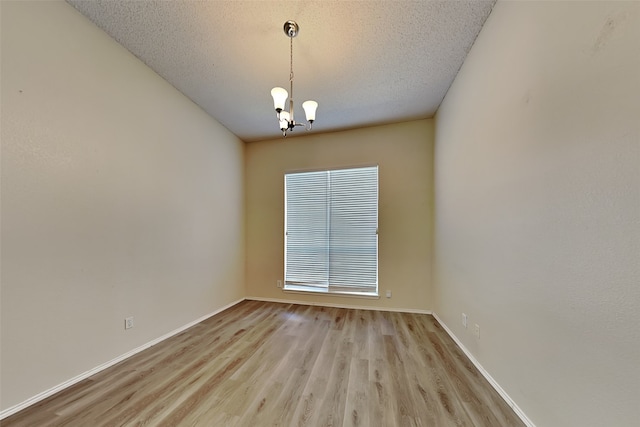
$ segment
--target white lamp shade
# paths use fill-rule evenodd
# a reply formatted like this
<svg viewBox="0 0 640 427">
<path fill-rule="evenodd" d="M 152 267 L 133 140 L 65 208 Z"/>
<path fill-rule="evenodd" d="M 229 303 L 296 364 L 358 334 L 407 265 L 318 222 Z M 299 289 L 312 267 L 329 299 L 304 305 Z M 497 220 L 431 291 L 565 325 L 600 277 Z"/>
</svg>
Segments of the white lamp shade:
<svg viewBox="0 0 640 427">
<path fill-rule="evenodd" d="M 290 114 L 286 111 L 282 111 L 281 113 L 280 111 L 280 122 L 279 120 L 280 125 L 280 129 L 284 131 L 286 129 L 289 127 Z"/>
<path fill-rule="evenodd" d="M 306 117 L 307 121 L 311 122 L 315 120 L 316 114 L 316 110 L 318 106 L 318 103 L 314 101 L 310 100 L 303 102 L 302 106 L 305 112 Z"/>
<path fill-rule="evenodd" d="M 275 87 L 271 90 L 271 94 L 274 102 L 274 107 L 276 111 L 280 111 L 284 109 L 285 104 L 288 97 L 288 92 L 284 89 L 280 87 Z"/>
</svg>

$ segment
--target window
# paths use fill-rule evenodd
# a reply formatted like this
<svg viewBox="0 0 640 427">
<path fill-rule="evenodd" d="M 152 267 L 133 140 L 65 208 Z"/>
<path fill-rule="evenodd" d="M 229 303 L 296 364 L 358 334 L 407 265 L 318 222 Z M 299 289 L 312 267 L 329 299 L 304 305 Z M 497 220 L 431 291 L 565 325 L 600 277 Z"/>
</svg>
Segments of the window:
<svg viewBox="0 0 640 427">
<path fill-rule="evenodd" d="M 378 224 L 378 166 L 361 168 L 292 173 L 285 174 L 285 289 L 331 293 L 342 293 L 377 296 Z"/>
</svg>

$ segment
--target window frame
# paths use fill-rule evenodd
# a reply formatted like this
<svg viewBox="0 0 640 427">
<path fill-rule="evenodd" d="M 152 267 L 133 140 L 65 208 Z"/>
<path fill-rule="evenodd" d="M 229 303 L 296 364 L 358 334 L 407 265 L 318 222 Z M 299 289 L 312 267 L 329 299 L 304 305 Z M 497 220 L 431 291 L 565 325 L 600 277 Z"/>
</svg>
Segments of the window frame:
<svg viewBox="0 0 640 427">
<path fill-rule="evenodd" d="M 364 165 L 291 171 L 284 172 L 284 270 L 283 291 L 288 292 L 310 294 L 351 296 L 355 297 L 379 299 L 379 238 L 378 234 L 379 220 L 379 192 L 380 168 L 378 164 L 368 164 Z M 367 194 L 363 193 L 362 205 L 375 200 L 375 206 L 374 211 L 363 212 L 369 214 L 369 222 L 367 230 L 371 233 L 371 215 L 375 211 L 374 232 L 375 237 L 373 246 L 370 241 L 366 247 L 375 249 L 374 265 L 375 285 L 365 284 L 357 284 L 357 279 L 353 285 L 333 284 L 329 282 L 332 270 L 331 266 L 332 258 L 336 254 L 331 252 L 331 216 L 329 212 L 337 199 L 333 198 L 331 194 L 331 173 L 362 169 L 375 169 L 375 195 L 373 200 L 371 193 Z M 288 235 L 289 197 L 287 193 L 287 176 L 298 174 L 316 173 L 327 173 L 327 198 L 324 202 L 327 206 L 326 230 L 327 248 L 326 270 L 327 284 L 300 283 L 288 280 Z M 372 238 L 370 234 L 366 234 L 368 239 Z M 339 215 L 333 214 L 339 220 Z"/>
</svg>

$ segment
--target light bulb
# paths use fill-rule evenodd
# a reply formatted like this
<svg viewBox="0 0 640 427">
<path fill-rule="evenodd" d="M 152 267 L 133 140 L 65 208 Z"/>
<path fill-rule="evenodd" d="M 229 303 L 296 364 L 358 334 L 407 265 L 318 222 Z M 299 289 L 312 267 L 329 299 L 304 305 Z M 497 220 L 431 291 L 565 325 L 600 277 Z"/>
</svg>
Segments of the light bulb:
<svg viewBox="0 0 640 427">
<path fill-rule="evenodd" d="M 275 110 L 279 113 L 284 109 L 285 104 L 288 97 L 288 92 L 284 89 L 280 87 L 276 87 L 271 90 L 271 94 L 273 98 Z"/>
<path fill-rule="evenodd" d="M 283 131 L 289 127 L 289 121 L 290 117 L 289 112 L 285 111 L 281 111 L 280 114 L 280 129 Z"/>
<path fill-rule="evenodd" d="M 316 110 L 318 106 L 318 103 L 314 101 L 310 100 L 303 102 L 302 106 L 305 112 L 306 118 L 308 122 L 312 122 L 315 120 L 316 114 Z"/>
</svg>

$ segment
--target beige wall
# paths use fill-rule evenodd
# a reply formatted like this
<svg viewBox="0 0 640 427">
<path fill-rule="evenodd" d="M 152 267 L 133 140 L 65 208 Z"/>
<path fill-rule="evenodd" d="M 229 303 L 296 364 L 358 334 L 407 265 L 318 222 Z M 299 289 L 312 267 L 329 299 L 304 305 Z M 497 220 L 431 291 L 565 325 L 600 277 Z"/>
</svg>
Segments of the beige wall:
<svg viewBox="0 0 640 427">
<path fill-rule="evenodd" d="M 433 127 L 433 120 L 420 120 L 411 122 L 328 134 L 309 134 L 302 137 L 272 140 L 247 144 L 245 157 L 246 209 L 246 290 L 249 297 L 271 298 L 331 304 L 424 310 L 432 308 L 430 286 L 431 268 L 430 264 Z M 379 164 L 379 287 L 381 296 L 379 300 L 319 295 L 310 296 L 285 292 L 276 287 L 276 281 L 283 278 L 284 262 L 284 172 L 311 169 L 344 167 Z M 386 290 L 392 290 L 392 299 L 387 299 L 383 295 Z"/>
<path fill-rule="evenodd" d="M 633 426 L 640 420 L 640 329 L 638 321 L 640 307 L 640 2 L 503 2 L 499 0 L 437 114 L 435 161 L 435 288 L 436 312 L 537 426 Z M 467 312 L 470 323 L 481 325 L 480 341 L 461 325 L 461 312 Z"/>
<path fill-rule="evenodd" d="M 2 2 L 1 7 L 2 72 L 1 91 L 2 194 L 1 353 L 1 405 L 4 410 L 218 309 L 244 296 L 243 146 L 241 142 L 65 2 Z M 124 317 L 135 316 L 135 328 L 124 331 Z"/>
</svg>

